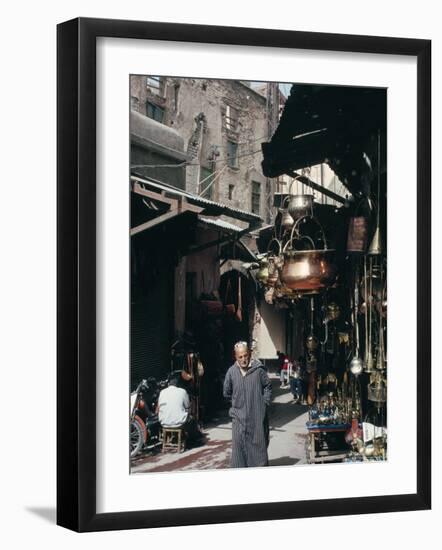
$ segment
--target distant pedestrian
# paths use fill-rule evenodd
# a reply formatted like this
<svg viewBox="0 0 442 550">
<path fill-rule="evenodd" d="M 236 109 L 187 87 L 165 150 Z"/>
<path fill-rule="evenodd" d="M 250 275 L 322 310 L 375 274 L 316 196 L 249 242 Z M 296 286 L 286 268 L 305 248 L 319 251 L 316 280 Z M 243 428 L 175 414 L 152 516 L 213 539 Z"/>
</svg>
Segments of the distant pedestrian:
<svg viewBox="0 0 442 550">
<path fill-rule="evenodd" d="M 293 397 L 295 402 L 305 404 L 306 395 L 305 376 L 305 372 L 302 366 L 302 357 L 299 357 L 298 360 L 293 362 L 290 381 L 290 386 Z"/>
<path fill-rule="evenodd" d="M 232 419 L 232 451 L 231 464 L 232 468 L 268 466 L 268 458 L 267 449 L 269 441 L 268 407 L 271 401 L 271 382 L 261 362 L 255 359 L 251 359 L 250 351 L 246 342 L 238 342 L 234 347 L 236 361 L 227 371 L 224 383 L 224 396 L 232 403 L 229 412 Z"/>
<path fill-rule="evenodd" d="M 287 356 L 284 360 L 280 373 L 280 386 L 281 388 L 285 388 L 289 387 L 289 382 L 291 373 L 291 369 L 292 365 L 288 357 Z"/>
<path fill-rule="evenodd" d="M 288 359 L 287 355 L 279 350 L 278 351 L 277 349 L 276 354 L 278 358 L 278 375 L 280 378 L 280 384 L 282 388 L 284 384 L 284 379 L 285 375 L 284 371 L 286 370 L 286 360 L 289 360 Z"/>
</svg>

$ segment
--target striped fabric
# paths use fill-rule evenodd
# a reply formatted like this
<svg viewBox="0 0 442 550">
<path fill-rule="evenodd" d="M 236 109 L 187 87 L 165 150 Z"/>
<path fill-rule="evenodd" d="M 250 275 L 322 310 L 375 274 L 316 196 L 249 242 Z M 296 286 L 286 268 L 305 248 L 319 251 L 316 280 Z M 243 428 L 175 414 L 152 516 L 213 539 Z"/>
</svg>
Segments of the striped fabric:
<svg viewBox="0 0 442 550">
<path fill-rule="evenodd" d="M 237 363 L 231 366 L 226 374 L 223 391 L 224 395 L 231 403 L 229 413 L 232 419 L 232 448 L 231 467 L 236 468 L 264 466 L 268 466 L 268 458 L 267 449 L 269 441 L 269 430 L 267 410 L 270 404 L 272 391 L 270 380 L 261 362 L 257 360 L 253 360 L 245 376 L 243 376 Z"/>
</svg>

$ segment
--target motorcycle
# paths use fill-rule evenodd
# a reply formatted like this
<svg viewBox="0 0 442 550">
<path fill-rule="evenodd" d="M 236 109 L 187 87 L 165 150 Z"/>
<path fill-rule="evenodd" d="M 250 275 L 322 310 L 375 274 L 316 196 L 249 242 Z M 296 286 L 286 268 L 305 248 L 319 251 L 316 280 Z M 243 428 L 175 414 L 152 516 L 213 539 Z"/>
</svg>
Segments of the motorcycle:
<svg viewBox="0 0 442 550">
<path fill-rule="evenodd" d="M 168 386 L 167 380 L 157 382 L 155 378 L 151 377 L 146 380 L 144 378 L 138 385 L 135 391 L 131 393 L 130 400 L 131 407 L 130 426 L 130 454 L 131 458 L 137 456 L 143 449 L 152 448 L 159 443 L 160 438 L 161 428 L 156 410 L 159 395 L 161 390 Z"/>
</svg>

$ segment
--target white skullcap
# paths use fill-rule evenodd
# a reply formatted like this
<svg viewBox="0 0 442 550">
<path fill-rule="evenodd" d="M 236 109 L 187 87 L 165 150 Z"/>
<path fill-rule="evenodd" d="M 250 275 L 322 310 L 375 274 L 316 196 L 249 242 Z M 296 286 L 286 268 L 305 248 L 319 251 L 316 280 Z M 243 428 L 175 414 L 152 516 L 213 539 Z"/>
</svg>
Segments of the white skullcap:
<svg viewBox="0 0 442 550">
<path fill-rule="evenodd" d="M 248 343 L 244 341 L 238 341 L 234 346 L 234 350 L 237 351 L 240 349 L 244 349 L 249 350 Z"/>
</svg>

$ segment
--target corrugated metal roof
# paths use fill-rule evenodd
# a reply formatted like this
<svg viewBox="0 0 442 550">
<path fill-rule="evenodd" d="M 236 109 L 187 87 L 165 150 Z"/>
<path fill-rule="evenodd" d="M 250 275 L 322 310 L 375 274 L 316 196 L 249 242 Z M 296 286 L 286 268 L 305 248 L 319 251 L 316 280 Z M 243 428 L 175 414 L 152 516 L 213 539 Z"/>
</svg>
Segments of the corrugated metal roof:
<svg viewBox="0 0 442 550">
<path fill-rule="evenodd" d="M 215 226 L 219 228 L 224 229 L 229 231 L 240 232 L 244 229 L 240 227 L 220 219 L 213 219 L 204 217 L 200 215 L 199 218 L 200 220 L 209 225 Z"/>
<path fill-rule="evenodd" d="M 198 205 L 221 209 L 226 215 L 233 217 L 246 219 L 252 222 L 262 222 L 262 218 L 259 216 L 250 212 L 236 208 L 192 194 L 184 190 L 162 183 L 139 177 L 132 174 L 131 179 L 154 188 L 188 198 L 192 202 Z"/>
<path fill-rule="evenodd" d="M 255 230 L 251 231 L 251 235 L 258 236 L 260 233 L 274 229 L 274 225 L 268 224 L 265 225 Z"/>
</svg>

